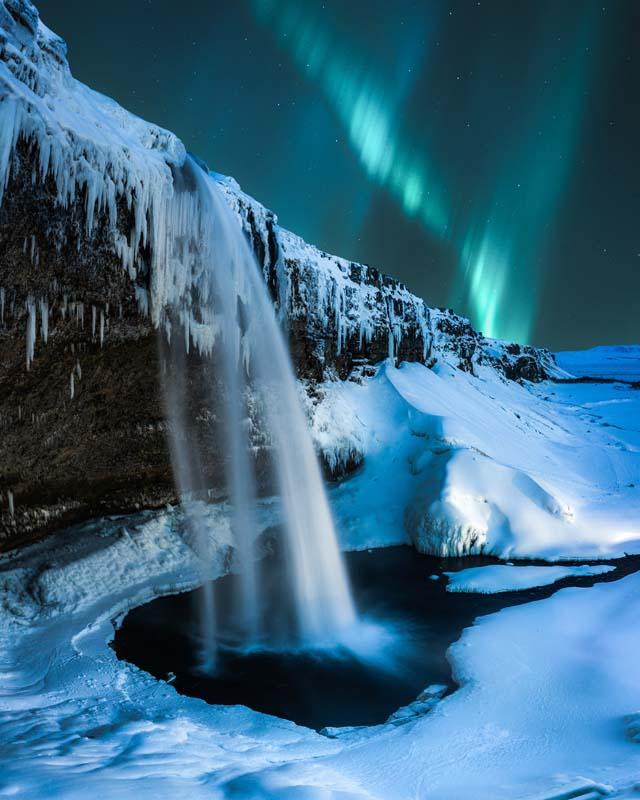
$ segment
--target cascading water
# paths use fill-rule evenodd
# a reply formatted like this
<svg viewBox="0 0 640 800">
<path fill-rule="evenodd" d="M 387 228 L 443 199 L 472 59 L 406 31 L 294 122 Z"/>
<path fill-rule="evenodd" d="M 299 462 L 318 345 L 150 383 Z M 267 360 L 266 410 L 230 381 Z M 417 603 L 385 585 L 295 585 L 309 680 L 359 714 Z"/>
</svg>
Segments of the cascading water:
<svg viewBox="0 0 640 800">
<path fill-rule="evenodd" d="M 271 453 L 270 461 L 280 502 L 284 553 L 288 560 L 289 589 L 298 638 L 305 646 L 342 643 L 356 616 L 350 590 L 318 464 L 306 422 L 289 356 L 262 276 L 236 217 L 228 206 L 215 182 L 191 157 L 174 176 L 174 187 L 152 219 L 154 254 L 152 294 L 154 322 L 165 329 L 171 370 L 165 372 L 164 389 L 171 429 L 171 451 L 176 483 L 183 500 L 193 538 L 204 561 L 208 561 L 206 519 L 201 504 L 189 499 L 206 487 L 207 462 L 200 449 L 189 409 L 189 392 L 185 353 L 194 344 L 205 360 L 204 370 L 209 379 L 211 414 L 220 412 L 220 397 L 213 390 L 222 377 L 227 481 L 232 510 L 231 519 L 239 584 L 238 613 L 244 643 L 260 641 L 264 598 L 256 564 L 256 482 L 254 461 L 250 453 L 248 402 Z M 215 657 L 215 616 L 210 583 L 203 599 L 204 663 L 211 668 Z M 184 342 L 172 334 L 172 319 L 184 332 Z"/>
</svg>

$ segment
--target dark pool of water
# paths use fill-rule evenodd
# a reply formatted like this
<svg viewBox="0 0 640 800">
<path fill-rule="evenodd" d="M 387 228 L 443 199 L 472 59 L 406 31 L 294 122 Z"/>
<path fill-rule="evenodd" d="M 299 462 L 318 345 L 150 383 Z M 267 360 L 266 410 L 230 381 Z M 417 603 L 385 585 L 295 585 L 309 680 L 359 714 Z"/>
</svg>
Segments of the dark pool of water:
<svg viewBox="0 0 640 800">
<path fill-rule="evenodd" d="M 157 599 L 128 613 L 112 644 L 119 658 L 135 664 L 161 680 L 175 673 L 174 687 L 181 693 L 203 699 L 212 704 L 240 704 L 317 729 L 327 726 L 370 725 L 380 723 L 401 706 L 406 705 L 430 684 L 444 684 L 453 689 L 450 666 L 445 651 L 477 617 L 510 606 L 543 598 L 566 586 L 590 586 L 597 582 L 614 580 L 640 568 L 640 557 L 630 557 L 613 562 L 617 570 L 603 576 L 567 579 L 548 587 L 493 595 L 448 593 L 442 572 L 496 562 L 488 558 L 440 559 L 423 556 L 410 547 L 394 547 L 345 555 L 359 612 L 366 619 L 376 624 L 381 635 L 368 650 L 372 658 L 359 658 L 344 651 L 328 653 L 261 651 L 248 653 L 222 647 L 215 676 L 204 676 L 199 669 L 198 649 L 194 644 L 198 628 L 198 591 Z M 229 607 L 235 577 L 226 576 L 216 582 L 217 603 L 221 618 Z M 279 582 L 283 570 L 273 558 L 263 563 L 275 585 Z"/>
</svg>

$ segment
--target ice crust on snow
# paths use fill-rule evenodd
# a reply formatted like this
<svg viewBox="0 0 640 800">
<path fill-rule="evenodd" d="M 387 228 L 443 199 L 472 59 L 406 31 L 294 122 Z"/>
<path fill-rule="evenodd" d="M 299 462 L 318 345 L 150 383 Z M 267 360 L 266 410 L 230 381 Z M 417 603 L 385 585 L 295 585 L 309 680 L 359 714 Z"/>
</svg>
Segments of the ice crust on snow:
<svg viewBox="0 0 640 800">
<path fill-rule="evenodd" d="M 613 565 L 546 566 L 521 566 L 497 564 L 471 568 L 458 571 L 443 573 L 448 577 L 447 592 L 458 592 L 484 593 L 489 594 L 523 590 L 531 588 L 549 585 L 569 577 L 586 577 L 604 574 L 616 570 Z"/>
</svg>

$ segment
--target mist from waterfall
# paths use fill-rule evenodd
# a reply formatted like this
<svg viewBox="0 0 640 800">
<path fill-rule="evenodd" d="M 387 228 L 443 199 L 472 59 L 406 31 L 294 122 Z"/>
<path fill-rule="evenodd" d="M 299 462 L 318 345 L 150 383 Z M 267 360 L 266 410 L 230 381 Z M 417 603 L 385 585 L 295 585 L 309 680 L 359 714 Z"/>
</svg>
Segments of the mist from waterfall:
<svg viewBox="0 0 640 800">
<path fill-rule="evenodd" d="M 170 432 L 170 447 L 175 480 L 186 514 L 190 535 L 204 565 L 212 563 L 204 504 L 194 499 L 207 489 L 208 459 L 205 446 L 196 433 L 186 355 L 194 345 L 202 361 L 210 416 L 221 417 L 234 547 L 234 569 L 239 575 L 237 604 L 238 638 L 247 645 L 260 643 L 264 633 L 264 612 L 268 602 L 259 576 L 256 513 L 256 460 L 252 449 L 257 435 L 268 451 L 272 482 L 280 501 L 282 546 L 288 565 L 290 608 L 281 612 L 293 615 L 296 641 L 304 646 L 329 645 L 342 642 L 357 618 L 320 471 L 286 345 L 263 277 L 239 223 L 213 179 L 190 157 L 181 170 L 174 173 L 173 189 L 152 221 L 155 246 L 151 291 L 154 321 L 165 330 L 163 386 Z M 203 667 L 211 670 L 215 665 L 216 625 L 212 582 L 206 581 L 202 598 Z"/>
</svg>

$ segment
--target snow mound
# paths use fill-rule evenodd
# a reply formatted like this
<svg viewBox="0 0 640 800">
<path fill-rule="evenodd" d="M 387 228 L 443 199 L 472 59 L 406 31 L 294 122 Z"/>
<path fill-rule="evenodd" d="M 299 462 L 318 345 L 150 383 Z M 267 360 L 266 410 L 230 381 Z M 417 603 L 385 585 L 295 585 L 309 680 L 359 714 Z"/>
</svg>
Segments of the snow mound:
<svg viewBox="0 0 640 800">
<path fill-rule="evenodd" d="M 621 556 L 640 551 L 640 394 L 628 384 L 523 384 L 506 380 L 490 367 L 479 367 L 475 376 L 442 363 L 430 370 L 419 364 L 385 365 L 374 378 L 358 383 L 320 385 L 321 400 L 311 409 L 313 430 L 320 449 L 335 459 L 354 449 L 363 465 L 358 474 L 333 491 L 334 503 L 344 541 L 350 548 L 412 542 L 423 552 L 440 556 L 483 553 L 505 558 L 584 559 Z"/>
<path fill-rule="evenodd" d="M 448 579 L 447 592 L 484 593 L 488 594 L 523 590 L 536 587 L 547 586 L 568 577 L 585 577 L 599 575 L 614 571 L 615 567 L 608 565 L 542 566 L 487 565 L 482 567 L 470 568 L 454 572 L 444 572 Z"/>
</svg>

